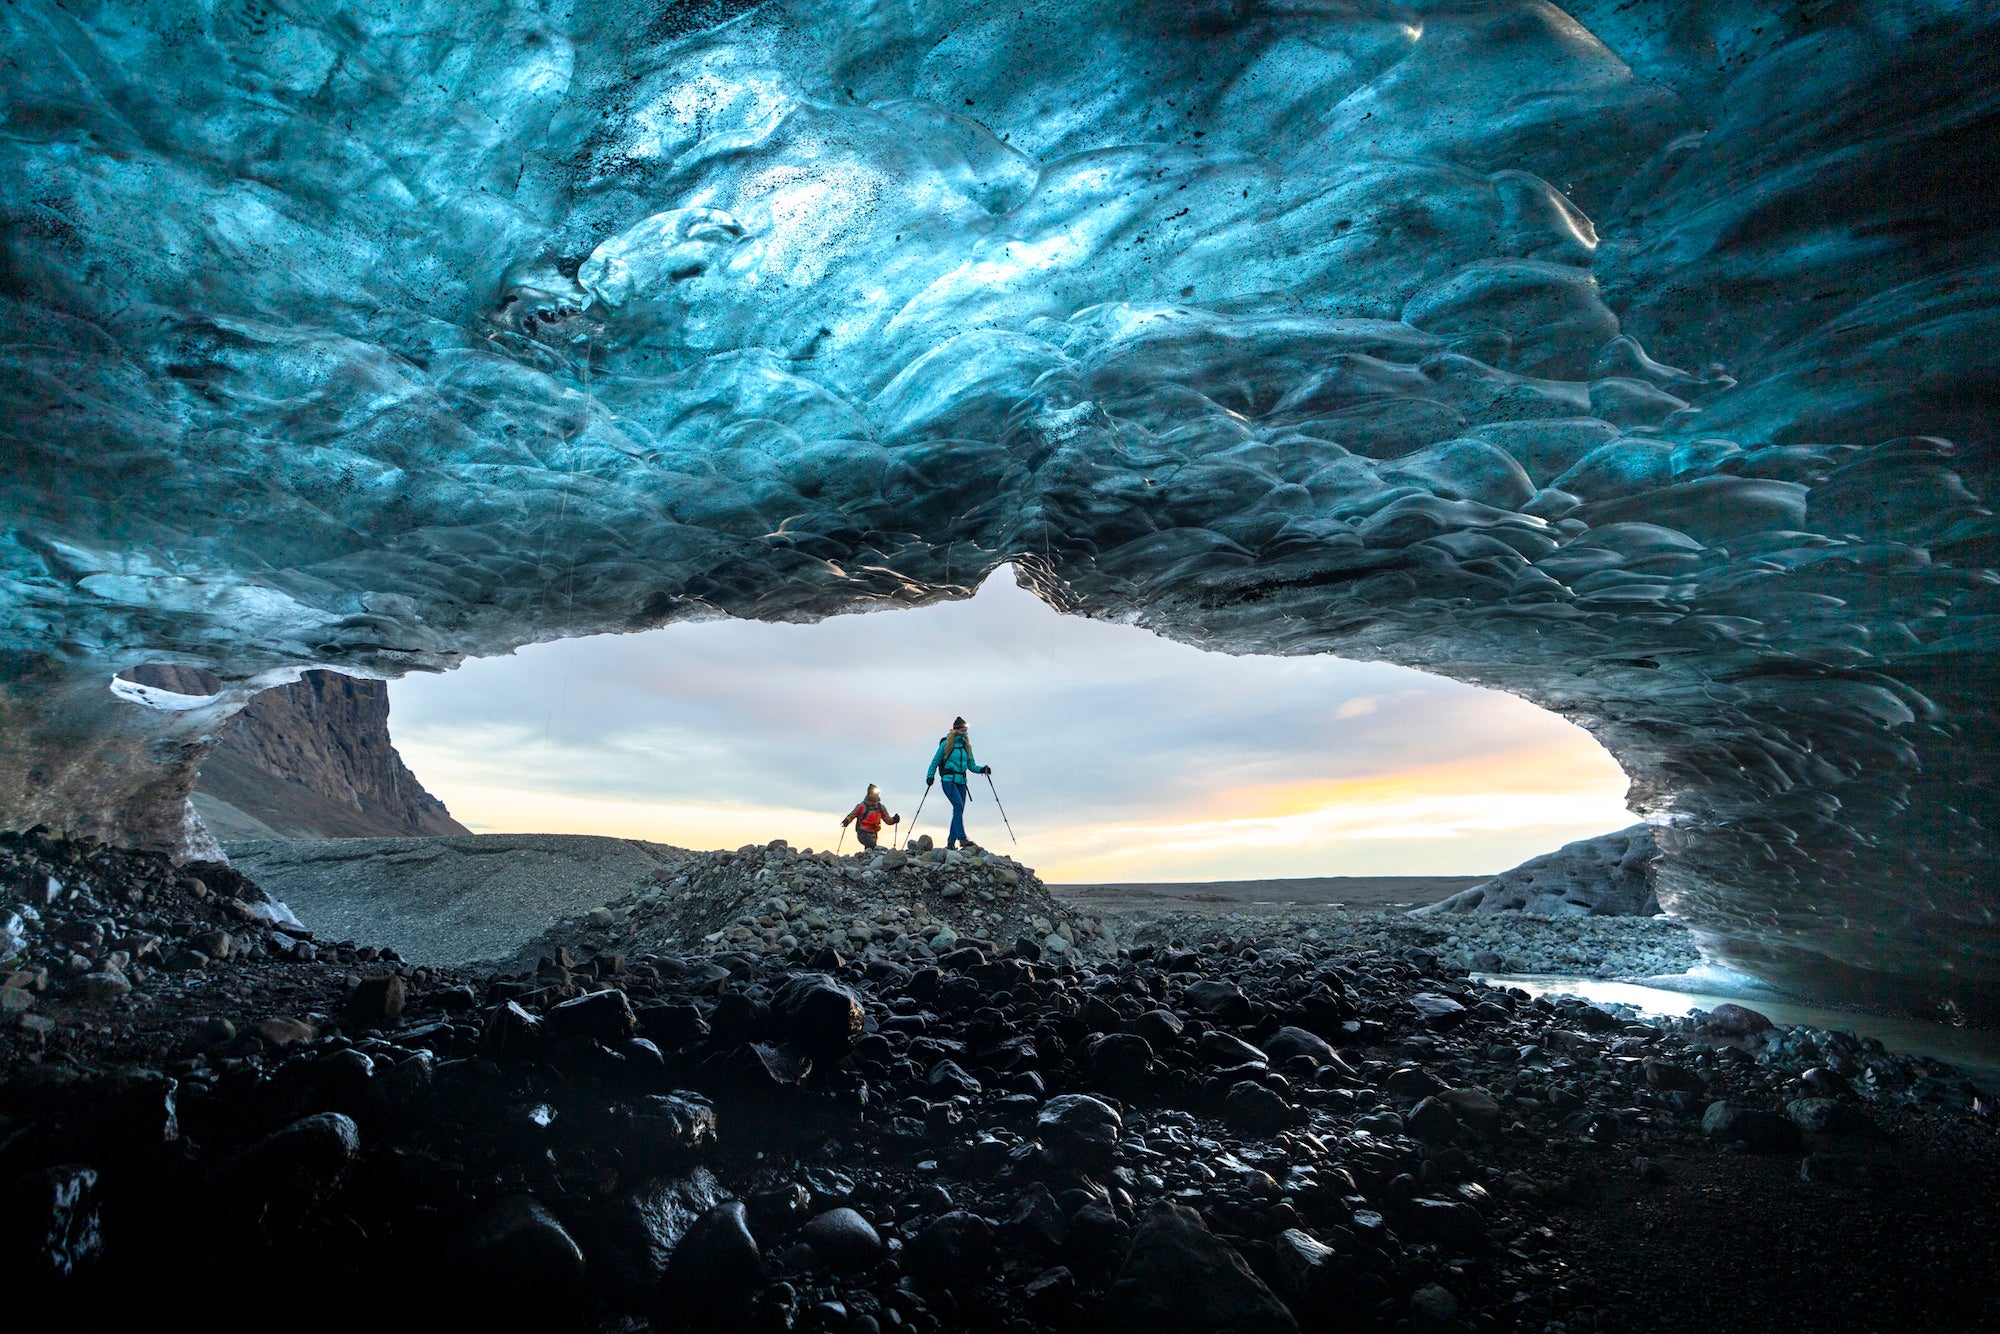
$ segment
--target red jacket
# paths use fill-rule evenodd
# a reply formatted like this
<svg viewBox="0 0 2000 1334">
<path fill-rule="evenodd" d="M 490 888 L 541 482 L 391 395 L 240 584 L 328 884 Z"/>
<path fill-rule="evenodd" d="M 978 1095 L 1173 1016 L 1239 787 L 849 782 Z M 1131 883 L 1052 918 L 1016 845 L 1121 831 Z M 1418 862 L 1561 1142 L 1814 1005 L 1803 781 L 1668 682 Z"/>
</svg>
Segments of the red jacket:
<svg viewBox="0 0 2000 1334">
<path fill-rule="evenodd" d="M 872 807 L 865 802 L 858 804 L 843 823 L 856 821 L 859 829 L 875 834 L 885 819 L 885 808 L 878 804 Z"/>
</svg>

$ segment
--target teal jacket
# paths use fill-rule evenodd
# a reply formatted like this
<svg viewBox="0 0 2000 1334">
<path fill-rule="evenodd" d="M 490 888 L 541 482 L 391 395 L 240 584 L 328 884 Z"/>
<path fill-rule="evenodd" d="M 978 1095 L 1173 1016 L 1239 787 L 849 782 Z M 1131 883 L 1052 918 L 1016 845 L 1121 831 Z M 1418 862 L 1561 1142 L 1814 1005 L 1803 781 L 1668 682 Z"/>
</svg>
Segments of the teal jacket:
<svg viewBox="0 0 2000 1334">
<path fill-rule="evenodd" d="M 973 755 L 968 736 L 961 737 L 956 734 L 947 734 L 940 742 L 926 775 L 927 786 L 934 776 L 942 776 L 945 781 L 965 785 L 968 770 L 976 770 L 980 767 Z M 955 738 L 960 744 L 953 745 Z"/>
</svg>

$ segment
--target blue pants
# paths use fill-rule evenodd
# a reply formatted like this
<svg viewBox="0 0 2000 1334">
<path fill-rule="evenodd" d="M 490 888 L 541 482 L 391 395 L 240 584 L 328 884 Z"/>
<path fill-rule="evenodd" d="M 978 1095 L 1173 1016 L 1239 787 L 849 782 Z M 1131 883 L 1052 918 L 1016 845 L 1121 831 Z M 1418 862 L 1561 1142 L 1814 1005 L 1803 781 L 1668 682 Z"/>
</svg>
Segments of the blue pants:
<svg viewBox="0 0 2000 1334">
<path fill-rule="evenodd" d="M 966 785 L 945 780 L 941 784 L 944 795 L 951 804 L 953 812 L 947 842 L 948 847 L 954 844 L 969 842 L 963 823 L 964 808 L 969 795 Z"/>
</svg>

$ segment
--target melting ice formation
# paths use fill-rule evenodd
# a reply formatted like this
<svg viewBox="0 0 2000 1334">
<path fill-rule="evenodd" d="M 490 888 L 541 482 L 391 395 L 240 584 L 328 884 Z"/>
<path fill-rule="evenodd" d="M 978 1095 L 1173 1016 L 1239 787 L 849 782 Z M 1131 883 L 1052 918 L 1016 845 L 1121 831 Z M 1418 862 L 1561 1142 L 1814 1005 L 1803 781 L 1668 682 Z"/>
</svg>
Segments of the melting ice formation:
<svg viewBox="0 0 2000 1334">
<path fill-rule="evenodd" d="M 1992 1010 L 2000 985 L 1992 668 L 2000 619 L 1992 416 L 1996 381 L 1994 8 L 1946 1 L 1582 0 L 1566 11 L 1536 0 L 1040 0 L 1004 5 L 898 0 L 66 4 L 21 0 L 3 9 L 5 542 L 0 542 L 0 816 L 144 842 L 182 841 L 193 757 L 247 692 L 313 663 L 390 674 L 545 638 L 718 614 L 796 619 L 959 596 L 1009 558 L 1051 602 L 1229 651 L 1384 657 L 1515 691 L 1589 725 L 1637 779 L 1632 801 L 1660 828 L 1659 894 L 1732 962 L 1800 984 Z M 105 680 L 139 660 L 201 664 L 225 678 L 223 695 L 154 711 L 111 696 Z"/>
</svg>

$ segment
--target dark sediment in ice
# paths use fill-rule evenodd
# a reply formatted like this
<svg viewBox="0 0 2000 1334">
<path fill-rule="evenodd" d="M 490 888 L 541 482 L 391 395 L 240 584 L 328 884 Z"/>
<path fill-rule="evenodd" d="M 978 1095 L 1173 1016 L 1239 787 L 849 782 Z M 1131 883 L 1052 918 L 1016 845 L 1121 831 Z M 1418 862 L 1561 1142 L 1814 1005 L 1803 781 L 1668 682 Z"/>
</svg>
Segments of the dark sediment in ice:
<svg viewBox="0 0 2000 1334">
<path fill-rule="evenodd" d="M 1606 916 L 1651 916 L 1661 911 L 1653 880 L 1659 853 L 1650 827 L 1641 824 L 1618 832 L 1570 843 L 1439 902 L 1414 910 L 1417 915 L 1522 912 L 1543 916 L 1601 915 Z"/>
</svg>

